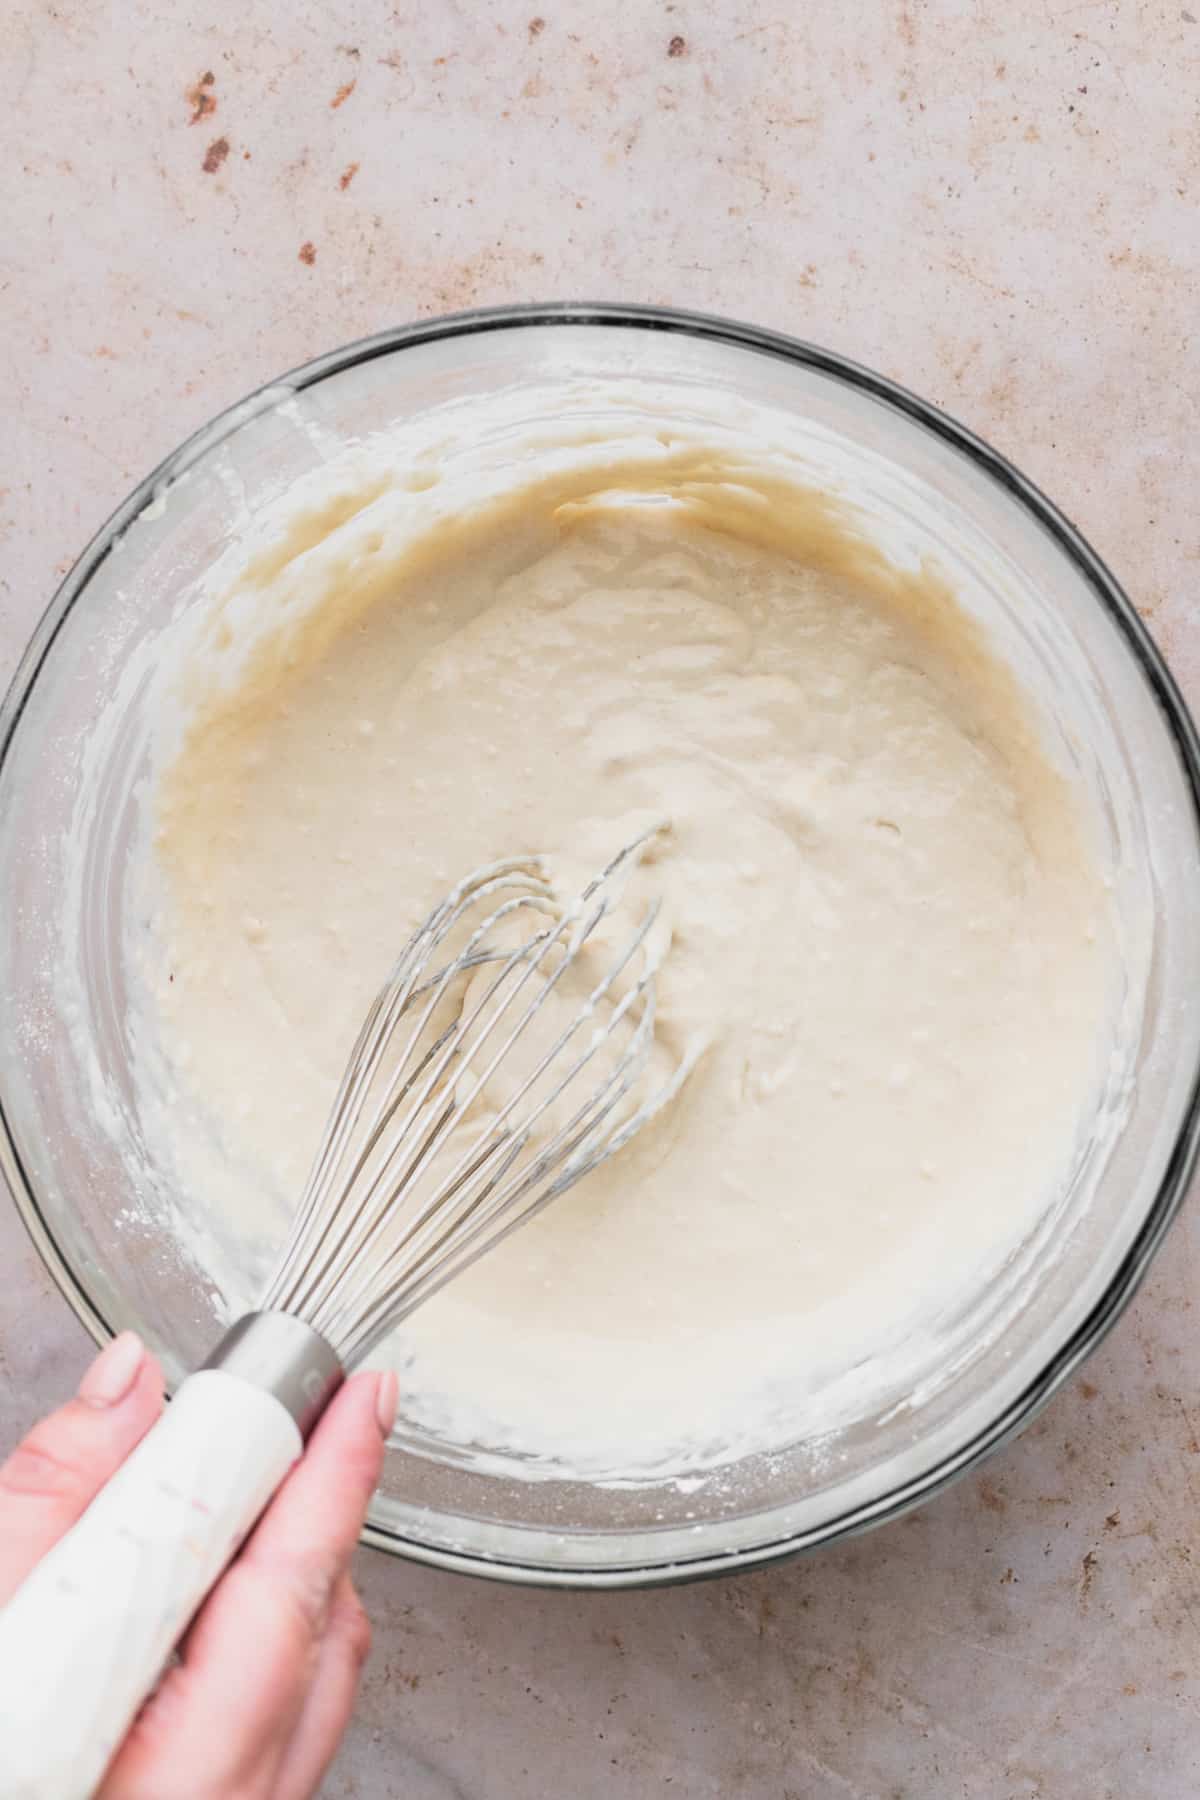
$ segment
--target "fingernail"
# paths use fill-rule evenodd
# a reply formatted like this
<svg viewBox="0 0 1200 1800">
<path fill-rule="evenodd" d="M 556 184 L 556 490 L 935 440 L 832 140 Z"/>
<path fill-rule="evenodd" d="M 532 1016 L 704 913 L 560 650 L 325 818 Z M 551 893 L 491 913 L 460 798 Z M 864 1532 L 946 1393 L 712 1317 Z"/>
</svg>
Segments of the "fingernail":
<svg viewBox="0 0 1200 1800">
<path fill-rule="evenodd" d="M 79 1385 L 78 1398 L 93 1406 L 101 1407 L 113 1406 L 123 1399 L 132 1388 L 145 1359 L 145 1348 L 139 1336 L 132 1331 L 124 1331 L 115 1338 L 92 1363 Z"/>
<path fill-rule="evenodd" d="M 397 1417 L 399 1393 L 398 1374 L 393 1370 L 388 1370 L 381 1373 L 377 1386 L 376 1397 L 376 1412 L 380 1430 L 386 1441 L 390 1434 Z"/>
</svg>

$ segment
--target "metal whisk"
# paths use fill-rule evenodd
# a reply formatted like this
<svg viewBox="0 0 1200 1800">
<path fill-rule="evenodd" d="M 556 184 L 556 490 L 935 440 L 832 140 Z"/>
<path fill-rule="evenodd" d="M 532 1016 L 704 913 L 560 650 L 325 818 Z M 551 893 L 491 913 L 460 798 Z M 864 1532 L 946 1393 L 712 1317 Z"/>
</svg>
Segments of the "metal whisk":
<svg viewBox="0 0 1200 1800">
<path fill-rule="evenodd" d="M 280 1482 L 348 1369 L 425 1300 L 621 1147 L 678 1092 L 696 1059 L 693 1049 L 667 1060 L 655 1037 L 656 975 L 664 948 L 656 903 L 624 933 L 611 932 L 626 879 L 657 830 L 628 844 L 573 900 L 562 899 L 538 857 L 497 862 L 466 877 L 439 904 L 407 945 L 364 1020 L 332 1108 L 297 1214 L 259 1310 L 238 1321 L 73 1530 L 42 1561 L 0 1616 L 0 1662 L 7 1668 L 5 1764 L 16 1772 L 12 1792 L 32 1800 L 85 1800 L 187 1623 Z"/>
<path fill-rule="evenodd" d="M 411 940 L 365 1019 L 336 1099 L 291 1234 L 261 1305 L 304 1319 L 351 1364 L 363 1358 L 402 1319 L 565 1189 L 616 1152 L 677 1092 L 691 1065 L 687 1056 L 656 1086 L 644 1081 L 654 1042 L 657 902 L 602 963 L 594 982 L 526 1065 L 499 1109 L 487 1105 L 491 1082 L 567 982 L 613 909 L 629 869 L 656 833 L 649 833 L 626 846 L 571 904 L 563 904 L 536 859 L 505 861 L 480 869 L 457 885 Z"/>
</svg>

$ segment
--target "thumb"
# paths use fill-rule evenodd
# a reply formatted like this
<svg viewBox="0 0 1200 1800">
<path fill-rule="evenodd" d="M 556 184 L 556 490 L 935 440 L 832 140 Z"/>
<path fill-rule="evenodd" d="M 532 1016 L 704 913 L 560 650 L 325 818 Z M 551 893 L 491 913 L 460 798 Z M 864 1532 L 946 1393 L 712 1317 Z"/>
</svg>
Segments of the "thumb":
<svg viewBox="0 0 1200 1800">
<path fill-rule="evenodd" d="M 87 1370 L 74 1399 L 38 1423 L 0 1468 L 0 1606 L 4 1605 L 35 1565 L 70 1528 L 156 1419 L 162 1407 L 162 1376 L 157 1363 L 134 1333 L 124 1332 L 108 1345 Z"/>
</svg>

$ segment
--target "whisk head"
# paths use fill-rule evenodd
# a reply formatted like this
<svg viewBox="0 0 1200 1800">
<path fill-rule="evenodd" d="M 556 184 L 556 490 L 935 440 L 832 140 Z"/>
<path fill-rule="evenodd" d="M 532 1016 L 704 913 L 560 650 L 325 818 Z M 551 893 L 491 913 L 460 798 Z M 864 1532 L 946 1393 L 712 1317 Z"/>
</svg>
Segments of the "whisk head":
<svg viewBox="0 0 1200 1800">
<path fill-rule="evenodd" d="M 664 1050 L 655 1040 L 656 975 L 665 947 L 657 901 L 624 933 L 612 931 L 625 881 L 658 830 L 631 841 L 575 898 L 563 900 L 539 857 L 509 859 L 480 868 L 457 884 L 409 941 L 367 1014 L 340 1085 L 288 1240 L 260 1307 L 294 1314 L 312 1325 L 348 1365 L 364 1357 L 403 1318 L 558 1195 L 625 1145 L 678 1092 L 697 1058 L 691 1047 L 662 1067 Z"/>
</svg>

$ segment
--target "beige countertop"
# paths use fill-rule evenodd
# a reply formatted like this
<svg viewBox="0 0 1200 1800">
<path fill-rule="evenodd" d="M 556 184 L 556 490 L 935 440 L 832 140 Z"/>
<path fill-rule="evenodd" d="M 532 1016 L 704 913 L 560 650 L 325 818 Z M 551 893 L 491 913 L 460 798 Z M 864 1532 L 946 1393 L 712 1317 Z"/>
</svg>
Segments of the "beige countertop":
<svg viewBox="0 0 1200 1800">
<path fill-rule="evenodd" d="M 384 0 L 214 0 L 198 14 L 151 0 L 13 0 L 2 45 L 4 210 L 0 271 L 5 447 L 0 463 L 0 677 L 6 679 L 38 614 L 87 537 L 148 467 L 221 406 L 315 352 L 411 317 L 492 302 L 558 298 L 633 299 L 720 310 L 823 342 L 904 381 L 989 438 L 1056 498 L 1126 582 L 1195 704 L 1200 702 L 1200 511 L 1194 494 L 1200 358 L 1194 336 L 1200 273 L 1200 7 L 1021 0 L 999 10 L 960 0 L 824 0 L 766 9 L 743 0 L 389 4 Z M 915 1516 L 836 1550 L 745 1578 L 653 1594 L 581 1596 L 509 1590 L 361 1553 L 358 1574 L 377 1632 L 357 1719 L 325 1791 L 329 1800 L 645 1800 L 659 1794 L 777 1800 L 1190 1800 L 1200 1789 L 1200 1360 L 1192 1313 L 1200 1224 L 1185 1213 L 1137 1301 L 1097 1357 L 1017 1443 Z M 7 1210 L 0 1208 L 0 1442 L 68 1390 L 88 1348 Z"/>
</svg>

